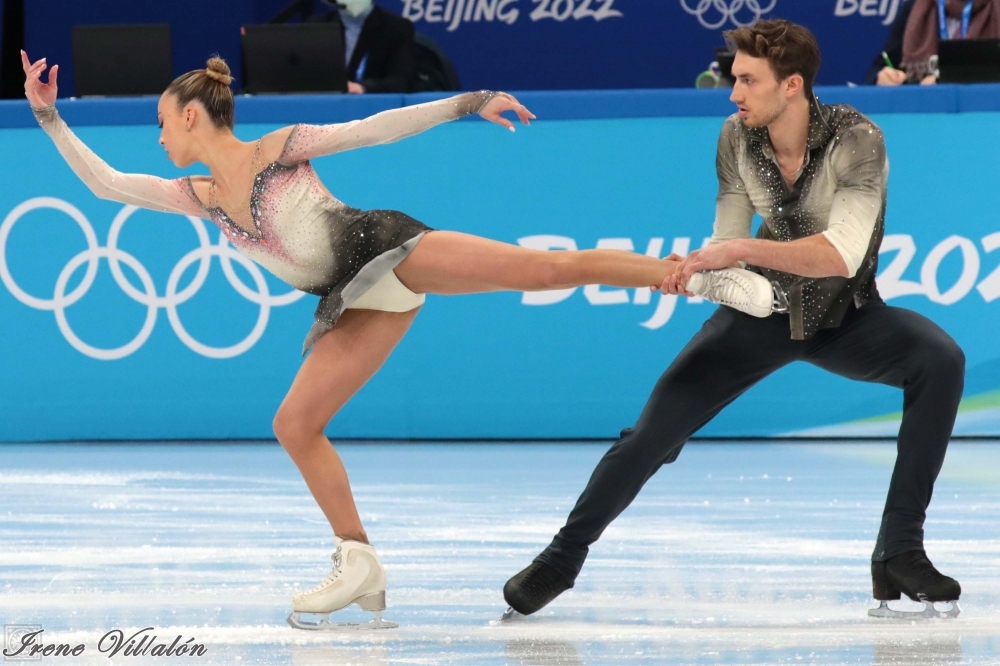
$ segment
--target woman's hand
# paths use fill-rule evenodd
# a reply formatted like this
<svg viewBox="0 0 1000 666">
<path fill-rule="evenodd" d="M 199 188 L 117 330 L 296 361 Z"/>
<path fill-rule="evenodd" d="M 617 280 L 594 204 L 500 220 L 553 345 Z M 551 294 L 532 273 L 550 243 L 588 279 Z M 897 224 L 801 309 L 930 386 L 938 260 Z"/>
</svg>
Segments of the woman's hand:
<svg viewBox="0 0 1000 666">
<path fill-rule="evenodd" d="M 57 85 L 58 65 L 54 66 L 50 72 L 47 85 L 41 82 L 41 75 L 48 66 L 45 58 L 31 64 L 25 51 L 21 50 L 22 65 L 26 76 L 25 86 L 25 94 L 32 107 L 38 109 L 44 108 L 54 104 L 57 96 Z"/>
<path fill-rule="evenodd" d="M 687 282 L 695 272 L 728 268 L 738 266 L 741 259 L 738 240 L 733 240 L 710 245 L 691 253 L 681 261 L 674 274 L 667 277 L 661 286 L 661 292 L 665 294 L 675 294 L 692 295 L 686 288 Z"/>
<path fill-rule="evenodd" d="M 498 124 L 507 128 L 511 131 L 515 131 L 514 123 L 500 115 L 504 112 L 513 110 L 524 125 L 530 125 L 529 119 L 535 119 L 535 115 L 522 105 L 512 96 L 506 93 L 501 93 L 489 101 L 480 113 L 481 117 L 491 122 Z"/>
<path fill-rule="evenodd" d="M 649 290 L 654 292 L 659 290 L 666 295 L 681 295 L 690 297 L 695 295 L 685 290 L 679 282 L 680 275 L 679 271 L 680 265 L 674 268 L 676 272 L 666 277 L 661 285 L 651 285 Z M 677 262 L 678 264 L 683 263 L 685 257 L 672 252 L 664 261 L 668 261 Z"/>
</svg>

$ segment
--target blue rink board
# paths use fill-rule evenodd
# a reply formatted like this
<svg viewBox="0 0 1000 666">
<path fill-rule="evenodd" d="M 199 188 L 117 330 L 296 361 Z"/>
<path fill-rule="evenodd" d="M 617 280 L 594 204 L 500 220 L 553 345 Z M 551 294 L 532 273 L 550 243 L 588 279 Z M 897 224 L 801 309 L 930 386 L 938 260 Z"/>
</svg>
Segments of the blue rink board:
<svg viewBox="0 0 1000 666">
<path fill-rule="evenodd" d="M 202 287 L 172 300 L 177 314 L 172 323 L 165 296 L 171 273 L 201 241 L 218 243 L 218 232 L 210 224 L 141 210 L 128 217 L 120 204 L 98 200 L 75 178 L 42 132 L 33 127 L 0 129 L 5 155 L 1 196 L 4 280 L 0 287 L 0 364 L 6 371 L 0 386 L 0 440 L 216 438 L 269 438 L 272 416 L 299 366 L 301 342 L 311 321 L 314 296 L 286 305 L 287 287 L 263 275 L 270 295 L 260 299 L 254 276 L 237 262 L 233 270 L 246 286 L 234 289 L 215 256 Z M 507 242 L 562 247 L 629 246 L 637 251 L 697 248 L 711 232 L 715 190 L 714 151 L 722 115 L 570 119 L 568 98 L 537 92 L 539 103 L 565 109 L 560 121 L 540 120 L 513 135 L 477 120 L 450 124 L 402 142 L 321 159 L 314 166 L 334 194 L 352 206 L 401 209 L 435 228 L 463 231 Z M 612 437 L 633 423 L 655 380 L 714 307 L 640 292 L 590 288 L 546 305 L 525 303 L 520 293 L 430 299 L 408 335 L 382 371 L 334 420 L 328 432 L 335 437 L 520 438 Z M 873 118 L 885 129 L 892 171 L 880 288 L 892 304 L 912 308 L 938 321 L 961 345 L 969 358 L 966 397 L 956 434 L 1000 435 L 1000 357 L 995 340 L 1000 277 L 995 250 L 1000 243 L 994 197 L 1000 132 L 994 87 L 980 88 L 901 92 L 898 98 L 876 90 Z M 902 395 L 894 389 L 856 384 L 800 364 L 782 371 L 738 400 L 700 433 L 709 436 L 773 436 L 793 433 L 838 436 L 892 435 Z M 133 125 L 146 101 L 120 102 L 126 126 L 89 126 L 87 121 L 116 119 L 117 102 L 59 103 L 83 140 L 117 169 L 176 177 L 180 173 L 162 158 L 154 125 Z M 125 219 L 118 242 L 128 293 L 101 258 L 90 289 L 76 291 L 85 272 L 86 254 L 72 272 L 66 268 L 87 245 L 80 226 L 64 211 L 77 212 L 99 247 L 106 247 L 113 219 Z M 263 122 L 268 99 L 244 114 L 258 121 L 238 127 L 246 140 L 290 121 L 296 105 L 279 99 L 276 123 Z M 71 302 L 62 312 L 53 312 L 53 293 L 62 271 Z M 342 101 L 313 99 L 302 107 L 304 119 L 318 122 L 318 104 L 333 108 Z M 175 290 L 184 293 L 200 264 L 191 255 Z M 23 102 L 2 107 L 0 118 L 30 117 Z M 830 101 L 873 92 L 831 88 L 822 95 Z M 144 298 L 135 266 L 147 275 L 158 300 Z M 361 114 L 378 110 L 379 100 L 368 99 Z M 350 108 L 332 112 L 335 121 L 352 117 Z M 937 113 L 915 113 L 923 102 Z"/>
<path fill-rule="evenodd" d="M 510 91 L 542 120 L 612 119 L 642 117 L 682 117 L 725 116 L 733 111 L 727 90 L 663 89 L 634 90 Z M 826 103 L 850 103 L 866 113 L 953 113 L 1000 111 L 1000 84 L 907 86 L 897 88 L 817 86 L 816 93 Z M 342 122 L 390 109 L 447 97 L 450 93 L 422 93 L 414 94 L 343 95 L 303 94 L 250 96 L 236 95 L 236 116 L 239 123 L 276 122 L 304 122 L 319 123 Z M 95 98 L 59 100 L 60 113 L 72 126 L 91 125 L 113 126 L 155 123 L 157 97 L 114 99 Z M 28 106 L 23 100 L 0 100 L 0 128 L 36 127 Z"/>
</svg>

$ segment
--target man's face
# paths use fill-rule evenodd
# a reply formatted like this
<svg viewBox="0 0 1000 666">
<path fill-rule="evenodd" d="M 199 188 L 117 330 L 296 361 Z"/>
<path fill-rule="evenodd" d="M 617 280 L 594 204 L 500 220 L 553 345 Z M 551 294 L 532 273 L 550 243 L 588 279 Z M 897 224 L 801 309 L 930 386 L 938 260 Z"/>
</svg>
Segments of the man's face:
<svg viewBox="0 0 1000 666">
<path fill-rule="evenodd" d="M 787 106 L 786 85 L 777 80 L 766 58 L 755 58 L 738 51 L 731 71 L 736 81 L 730 99 L 737 105 L 739 116 L 748 127 L 756 127 L 767 126 L 780 116 Z"/>
<path fill-rule="evenodd" d="M 372 0 L 336 0 L 335 4 L 348 14 L 355 17 L 359 16 L 369 9 L 372 4 Z"/>
</svg>

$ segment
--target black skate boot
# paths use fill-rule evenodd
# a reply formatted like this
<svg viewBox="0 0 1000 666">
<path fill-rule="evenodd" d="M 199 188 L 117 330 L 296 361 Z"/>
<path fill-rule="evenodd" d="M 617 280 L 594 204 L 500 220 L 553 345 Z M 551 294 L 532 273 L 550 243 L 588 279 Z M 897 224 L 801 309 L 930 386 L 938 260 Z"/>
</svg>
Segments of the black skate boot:
<svg viewBox="0 0 1000 666">
<path fill-rule="evenodd" d="M 518 613 L 526 616 L 536 612 L 545 606 L 566 590 L 573 587 L 572 583 L 567 582 L 563 576 L 546 564 L 536 561 L 507 581 L 503 589 L 504 597 L 510 607 L 503 615 L 502 620 L 512 619 Z"/>
<path fill-rule="evenodd" d="M 957 581 L 937 571 L 921 549 L 903 553 L 883 562 L 873 562 L 871 566 L 874 598 L 880 602 L 879 608 L 869 610 L 870 617 L 906 619 L 919 618 L 955 618 L 961 613 L 957 602 L 962 589 Z M 901 592 L 913 600 L 924 603 L 924 610 L 911 612 L 891 610 L 886 602 L 901 599 Z M 936 610 L 934 602 L 948 602 L 952 607 L 948 610 Z"/>
</svg>

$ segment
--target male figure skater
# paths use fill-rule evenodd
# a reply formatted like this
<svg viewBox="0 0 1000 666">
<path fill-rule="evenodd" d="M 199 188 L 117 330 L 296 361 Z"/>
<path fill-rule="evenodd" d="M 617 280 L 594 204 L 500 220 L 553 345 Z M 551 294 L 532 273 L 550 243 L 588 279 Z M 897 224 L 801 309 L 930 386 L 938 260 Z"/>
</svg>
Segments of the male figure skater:
<svg viewBox="0 0 1000 666">
<path fill-rule="evenodd" d="M 661 377 L 634 427 L 625 430 L 598 465 L 563 528 L 532 564 L 509 580 L 503 594 L 513 610 L 526 615 L 537 611 L 574 584 L 592 543 L 629 504 L 660 466 L 676 460 L 686 440 L 731 402 L 770 373 L 794 361 L 805 361 L 845 377 L 903 388 L 905 402 L 895 467 L 872 560 L 874 597 L 882 602 L 900 598 L 900 593 L 924 602 L 958 600 L 960 584 L 935 570 L 922 548 L 925 513 L 949 442 L 964 384 L 964 353 L 943 330 L 920 314 L 884 304 L 875 287 L 878 251 L 883 235 L 888 163 L 881 129 L 849 105 L 821 105 L 811 90 L 821 60 L 817 40 L 807 28 L 782 20 L 768 20 L 725 33 L 737 53 L 732 73 L 737 80 L 731 98 L 739 110 L 723 124 L 716 157 L 719 187 L 712 245 L 692 253 L 662 287 L 666 293 L 685 293 L 694 272 L 745 264 L 773 282 L 777 305 L 769 316 L 757 318 L 724 306 L 717 310 Z M 749 239 L 754 212 L 764 218 L 756 239 Z M 934 615 L 933 605 L 925 602 L 924 614 Z M 893 614 L 883 602 L 879 612 Z"/>
</svg>

